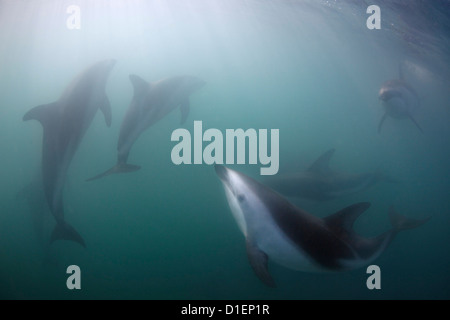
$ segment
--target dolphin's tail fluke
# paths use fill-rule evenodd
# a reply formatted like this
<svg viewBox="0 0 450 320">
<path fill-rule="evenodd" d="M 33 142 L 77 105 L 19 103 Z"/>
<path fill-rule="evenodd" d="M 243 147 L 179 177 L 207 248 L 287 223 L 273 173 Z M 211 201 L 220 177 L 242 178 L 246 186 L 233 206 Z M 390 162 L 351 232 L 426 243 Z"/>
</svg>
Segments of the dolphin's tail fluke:
<svg viewBox="0 0 450 320">
<path fill-rule="evenodd" d="M 423 219 L 415 219 L 409 218 L 400 214 L 396 212 L 393 206 L 391 206 L 389 210 L 389 216 L 391 224 L 395 231 L 399 231 L 403 230 L 412 229 L 420 226 L 427 222 L 427 221 L 431 219 L 431 216 Z"/>
<path fill-rule="evenodd" d="M 83 246 L 85 249 L 86 247 L 85 242 L 81 236 L 71 225 L 66 222 L 59 222 L 55 227 L 51 235 L 50 243 L 52 243 L 57 240 L 67 240 L 76 242 Z"/>
<path fill-rule="evenodd" d="M 108 170 L 104 172 L 86 180 L 87 181 L 91 181 L 99 179 L 112 174 L 133 172 L 138 170 L 142 167 L 139 166 L 125 163 L 119 163 L 115 165 L 115 166 Z"/>
</svg>

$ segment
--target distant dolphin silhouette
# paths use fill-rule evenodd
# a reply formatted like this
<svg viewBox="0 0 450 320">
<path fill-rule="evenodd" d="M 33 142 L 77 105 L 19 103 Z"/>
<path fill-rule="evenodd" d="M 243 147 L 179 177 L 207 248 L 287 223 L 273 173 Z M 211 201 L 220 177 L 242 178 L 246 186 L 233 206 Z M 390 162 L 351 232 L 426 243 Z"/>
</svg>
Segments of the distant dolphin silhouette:
<svg viewBox="0 0 450 320">
<path fill-rule="evenodd" d="M 108 127 L 111 123 L 111 111 L 109 101 L 105 92 L 105 86 L 111 70 L 115 64 L 115 60 L 105 60 L 95 64 L 77 76 L 65 90 L 59 99 L 55 102 L 35 107 L 24 115 L 23 120 L 36 119 L 43 125 L 42 170 L 42 178 L 45 196 L 49 208 L 57 223 L 51 235 L 51 242 L 60 239 L 75 241 L 85 247 L 85 243 L 79 233 L 64 219 L 63 191 L 69 166 L 83 137 L 90 125 L 98 109 L 103 112 Z"/>
<path fill-rule="evenodd" d="M 181 111 L 181 125 L 185 122 L 190 110 L 189 97 L 192 93 L 196 91 L 205 85 L 204 81 L 196 77 L 190 76 L 176 76 L 149 83 L 136 75 L 131 75 L 129 77 L 134 89 L 134 95 L 127 112 L 122 123 L 119 135 L 117 147 L 118 156 L 116 165 L 110 169 L 87 180 L 90 181 L 104 177 L 112 174 L 130 172 L 139 170 L 140 166 L 129 164 L 127 162 L 130 151 L 133 145 L 142 133 L 179 106 Z"/>
<path fill-rule="evenodd" d="M 215 170 L 223 185 L 230 208 L 237 223 L 246 240 L 247 255 L 251 266 L 256 274 L 263 283 L 274 288 L 275 284 L 268 270 L 268 258 L 279 264 L 291 269 L 310 272 L 339 271 L 351 270 L 369 264 L 383 253 L 399 231 L 418 227 L 430 219 L 421 220 L 409 219 L 395 212 L 392 206 L 389 212 L 392 229 L 372 238 L 366 238 L 355 233 L 352 227 L 355 221 L 371 204 L 366 202 L 354 204 L 324 218 L 320 218 L 306 212 L 292 204 L 279 194 L 266 186 L 243 174 L 221 165 L 216 165 Z"/>
<path fill-rule="evenodd" d="M 421 127 L 414 117 L 414 113 L 420 105 L 420 100 L 418 95 L 414 88 L 405 81 L 404 77 L 404 73 L 402 70 L 402 66 L 400 63 L 399 68 L 399 79 L 395 79 L 387 81 L 382 85 L 379 91 L 379 98 L 382 102 L 385 112 L 380 121 L 378 127 L 378 133 L 380 133 L 384 122 L 388 116 L 395 119 L 410 119 L 423 134 L 423 131 Z"/>
<path fill-rule="evenodd" d="M 330 170 L 329 162 L 336 149 L 330 149 L 322 155 L 305 171 L 288 174 L 280 174 L 275 176 L 267 177 L 264 181 L 268 186 L 289 197 L 297 197 L 310 200 L 321 201 L 329 200 L 338 197 L 356 193 L 367 189 L 379 182 L 383 180 L 392 182 L 395 181 L 380 172 L 352 173 L 341 172 Z"/>
</svg>

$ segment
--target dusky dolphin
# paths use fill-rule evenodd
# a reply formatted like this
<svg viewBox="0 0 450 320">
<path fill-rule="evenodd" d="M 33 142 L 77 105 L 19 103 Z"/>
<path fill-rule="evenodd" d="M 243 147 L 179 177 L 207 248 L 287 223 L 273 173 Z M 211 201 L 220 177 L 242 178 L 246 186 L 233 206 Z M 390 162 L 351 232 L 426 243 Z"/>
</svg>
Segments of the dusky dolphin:
<svg viewBox="0 0 450 320">
<path fill-rule="evenodd" d="M 181 111 L 181 124 L 183 124 L 187 118 L 190 108 L 189 99 L 190 95 L 205 85 L 205 81 L 193 76 L 176 76 L 149 83 L 138 76 L 133 74 L 129 76 L 134 90 L 134 94 L 129 107 L 121 125 L 117 146 L 117 162 L 115 166 L 110 169 L 87 180 L 90 181 L 97 179 L 116 173 L 122 173 L 135 171 L 140 169 L 140 166 L 129 164 L 127 162 L 130 151 L 133 145 L 141 134 L 172 111 L 179 106 Z"/>
<path fill-rule="evenodd" d="M 96 63 L 77 76 L 64 91 L 58 100 L 52 103 L 38 106 L 30 110 L 24 115 L 23 120 L 36 119 L 43 125 L 42 170 L 42 178 L 45 196 L 49 208 L 56 221 L 56 225 L 51 235 L 51 242 L 60 239 L 75 241 L 85 247 L 85 242 L 79 234 L 64 218 L 63 192 L 69 166 L 83 137 L 88 129 L 99 108 L 104 114 L 107 126 L 111 125 L 111 108 L 105 90 L 107 80 L 112 69 L 115 64 L 115 60 L 104 60 Z"/>
<path fill-rule="evenodd" d="M 335 171 L 330 169 L 329 162 L 336 149 L 330 149 L 316 159 L 310 167 L 305 171 L 286 174 L 279 174 L 275 176 L 267 177 L 264 181 L 265 184 L 286 196 L 291 197 L 297 197 L 310 200 L 319 201 L 324 201 L 343 196 L 359 192 L 367 189 L 381 181 L 388 181 L 392 182 L 396 181 L 379 171 L 360 173 L 351 173 Z"/>
<path fill-rule="evenodd" d="M 429 218 L 421 220 L 411 219 L 397 213 L 391 207 L 389 213 L 392 228 L 377 236 L 368 238 L 358 235 L 352 228 L 357 217 L 371 206 L 368 202 L 357 203 L 347 207 L 325 218 L 315 216 L 293 205 L 282 196 L 268 187 L 245 175 L 221 165 L 215 165 L 215 170 L 223 185 L 230 208 L 239 228 L 245 237 L 247 255 L 251 266 L 256 274 L 263 283 L 274 288 L 275 283 L 268 270 L 268 258 L 289 269 L 311 272 L 342 271 L 355 269 L 368 264 L 381 255 L 395 237 L 399 231 L 417 227 L 426 222 Z"/>
<path fill-rule="evenodd" d="M 420 106 L 420 99 L 417 93 L 413 87 L 405 81 L 404 71 L 401 63 L 399 66 L 399 78 L 386 81 L 382 85 L 379 91 L 379 98 L 382 102 L 382 106 L 384 107 L 385 111 L 378 125 L 378 133 L 380 133 L 383 124 L 387 117 L 390 117 L 396 119 L 410 119 L 423 134 L 423 130 L 415 118 L 415 113 Z"/>
</svg>

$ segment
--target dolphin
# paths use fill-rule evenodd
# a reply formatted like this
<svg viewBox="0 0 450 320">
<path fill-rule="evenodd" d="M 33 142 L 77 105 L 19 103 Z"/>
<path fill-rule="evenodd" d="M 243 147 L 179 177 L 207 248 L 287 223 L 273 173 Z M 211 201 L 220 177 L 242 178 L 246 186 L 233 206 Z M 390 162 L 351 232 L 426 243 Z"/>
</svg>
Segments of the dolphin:
<svg viewBox="0 0 450 320">
<path fill-rule="evenodd" d="M 384 233 L 371 238 L 362 237 L 355 232 L 352 227 L 356 219 L 371 206 L 368 202 L 355 203 L 325 218 L 315 216 L 293 205 L 281 195 L 268 187 L 241 173 L 221 165 L 215 165 L 215 170 L 223 185 L 230 208 L 239 228 L 245 237 L 247 254 L 251 267 L 262 282 L 268 286 L 275 287 L 275 283 L 268 270 L 268 259 L 290 269 L 309 272 L 331 272 L 351 270 L 369 264 L 381 255 L 392 241 L 399 231 L 417 227 L 428 221 L 431 217 L 421 220 L 411 219 L 399 214 L 391 207 L 389 213 L 392 228 Z"/>
<path fill-rule="evenodd" d="M 395 119 L 410 119 L 423 134 L 423 131 L 421 127 L 414 117 L 414 113 L 420 106 L 420 99 L 417 93 L 412 86 L 405 81 L 404 77 L 404 73 L 402 69 L 402 64 L 399 67 L 399 79 L 395 79 L 389 80 L 383 83 L 379 91 L 379 98 L 382 102 L 382 106 L 384 107 L 385 111 L 378 125 L 378 133 L 380 133 L 382 125 L 388 116 Z"/>
<path fill-rule="evenodd" d="M 297 197 L 310 200 L 320 201 L 324 201 L 332 199 L 336 197 L 343 196 L 366 190 L 380 181 L 387 181 L 394 182 L 394 180 L 378 171 L 362 173 L 350 173 L 334 171 L 330 169 L 329 164 L 331 158 L 336 149 L 330 149 L 323 154 L 318 158 L 314 162 L 306 171 L 288 174 L 284 174 L 268 177 L 264 181 L 268 186 L 289 197 Z"/>
<path fill-rule="evenodd" d="M 63 92 L 57 101 L 47 104 L 37 106 L 26 113 L 23 117 L 24 121 L 33 119 L 39 121 L 43 127 L 42 162 L 41 161 L 43 187 L 46 200 L 51 213 L 56 221 L 56 225 L 51 235 L 51 243 L 59 239 L 70 240 L 78 243 L 86 247 L 84 240 L 80 235 L 64 218 L 63 191 L 69 166 L 85 133 L 88 129 L 98 109 L 103 112 L 108 128 L 111 124 L 111 111 L 110 104 L 105 92 L 106 83 L 112 69 L 115 64 L 115 60 L 105 60 L 96 63 L 75 77 Z"/>
<path fill-rule="evenodd" d="M 187 118 L 190 109 L 189 98 L 190 95 L 205 85 L 205 81 L 193 76 L 176 76 L 149 83 L 137 75 L 131 74 L 129 78 L 134 89 L 134 95 L 121 125 L 117 146 L 117 162 L 115 166 L 110 169 L 87 180 L 91 181 L 116 173 L 122 173 L 135 171 L 140 169 L 140 166 L 129 164 L 127 162 L 130 151 L 133 145 L 142 133 L 179 106 L 181 111 L 181 124 L 183 124 Z"/>
</svg>

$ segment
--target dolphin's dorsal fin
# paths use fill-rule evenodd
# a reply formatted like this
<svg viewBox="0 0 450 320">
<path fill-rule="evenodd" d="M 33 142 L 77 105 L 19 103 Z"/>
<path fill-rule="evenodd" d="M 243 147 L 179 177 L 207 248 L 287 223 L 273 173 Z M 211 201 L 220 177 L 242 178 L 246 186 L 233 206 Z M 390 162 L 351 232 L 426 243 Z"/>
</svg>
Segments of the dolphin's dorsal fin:
<svg viewBox="0 0 450 320">
<path fill-rule="evenodd" d="M 149 87 L 149 83 L 140 77 L 134 74 L 131 74 L 129 77 L 134 89 L 134 94 L 141 94 L 141 93 L 146 91 Z"/>
<path fill-rule="evenodd" d="M 45 104 L 37 106 L 28 111 L 23 117 L 23 121 L 32 120 L 38 120 L 42 125 L 45 128 L 49 122 L 57 113 L 55 110 L 58 106 L 58 102 L 52 102 L 54 103 Z"/>
<path fill-rule="evenodd" d="M 268 257 L 266 253 L 262 251 L 248 238 L 246 238 L 246 243 L 247 255 L 251 266 L 258 277 L 263 283 L 271 287 L 276 287 L 275 283 L 268 270 Z"/>
<path fill-rule="evenodd" d="M 359 216 L 370 207 L 371 204 L 368 202 L 360 202 L 362 203 L 357 203 L 347 207 L 325 218 L 324 219 L 328 227 L 338 233 L 348 232 L 352 232 L 352 228 L 354 223 Z"/>
<path fill-rule="evenodd" d="M 325 173 L 331 170 L 329 168 L 329 163 L 331 158 L 335 151 L 335 149 L 334 148 L 327 151 L 318 158 L 315 161 L 309 168 L 308 171 L 310 172 L 321 173 Z"/>
</svg>

